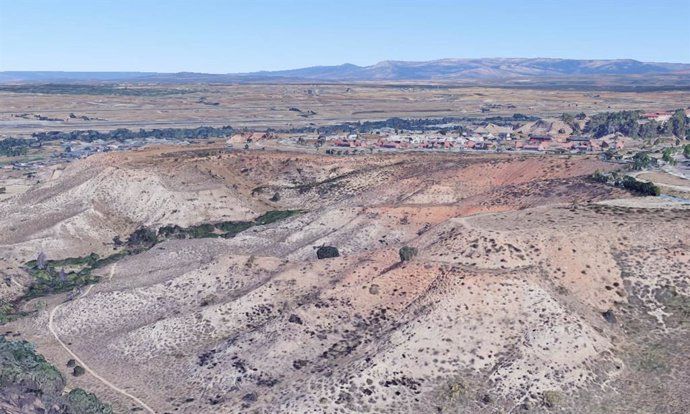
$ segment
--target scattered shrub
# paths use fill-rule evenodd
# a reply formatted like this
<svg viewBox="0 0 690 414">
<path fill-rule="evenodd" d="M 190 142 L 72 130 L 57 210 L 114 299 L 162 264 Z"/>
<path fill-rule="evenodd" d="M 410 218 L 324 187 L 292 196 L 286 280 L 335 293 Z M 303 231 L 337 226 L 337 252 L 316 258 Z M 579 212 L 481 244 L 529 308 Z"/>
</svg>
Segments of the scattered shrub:
<svg viewBox="0 0 690 414">
<path fill-rule="evenodd" d="M 73 369 L 72 375 L 76 377 L 80 376 L 84 374 L 85 374 L 85 369 L 82 367 L 78 365 L 75 365 Z"/>
</svg>

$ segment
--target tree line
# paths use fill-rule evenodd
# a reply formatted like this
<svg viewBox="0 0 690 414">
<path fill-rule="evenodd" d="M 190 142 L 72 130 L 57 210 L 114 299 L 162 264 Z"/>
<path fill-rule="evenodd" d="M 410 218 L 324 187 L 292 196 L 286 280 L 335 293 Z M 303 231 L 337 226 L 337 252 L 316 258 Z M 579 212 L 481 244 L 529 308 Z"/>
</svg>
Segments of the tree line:
<svg viewBox="0 0 690 414">
<path fill-rule="evenodd" d="M 137 131 L 124 128 L 103 132 L 92 130 L 64 132 L 60 131 L 39 132 L 32 134 L 31 138 L 26 139 L 20 138 L 7 138 L 0 141 L 0 155 L 7 156 L 17 156 L 26 155 L 30 147 L 40 147 L 44 142 L 55 141 L 73 141 L 92 142 L 98 140 L 124 142 L 128 140 L 150 138 L 174 140 L 195 139 L 204 139 L 231 136 L 236 130 L 230 126 L 214 127 L 203 126 L 195 128 L 175 128 L 153 129 L 149 130 L 141 129 Z"/>
</svg>

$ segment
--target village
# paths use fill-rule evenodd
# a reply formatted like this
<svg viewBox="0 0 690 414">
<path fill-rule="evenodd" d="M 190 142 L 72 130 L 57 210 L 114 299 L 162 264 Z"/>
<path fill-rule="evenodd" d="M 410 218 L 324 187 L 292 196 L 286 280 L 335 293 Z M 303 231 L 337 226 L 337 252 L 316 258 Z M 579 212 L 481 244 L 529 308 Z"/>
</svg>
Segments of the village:
<svg viewBox="0 0 690 414">
<path fill-rule="evenodd" d="M 618 131 L 598 138 L 581 132 L 586 124 L 586 119 L 575 120 L 575 128 L 559 119 L 539 119 L 539 120 L 522 124 L 502 125 L 486 122 L 477 124 L 453 123 L 436 126 L 436 129 L 404 130 L 392 128 L 382 128 L 364 133 L 307 134 L 286 137 L 281 140 L 284 145 L 312 145 L 318 148 L 325 148 L 326 153 L 338 155 L 400 150 L 417 151 L 487 152 L 508 152 L 554 154 L 601 154 L 604 159 L 621 159 L 625 158 L 624 149 L 629 149 L 625 153 L 639 151 L 645 144 L 645 140 L 626 136 Z M 640 115 L 640 123 L 654 122 L 662 124 L 670 119 L 674 112 L 653 112 Z M 256 134 L 240 134 L 227 141 L 229 145 L 252 142 Z M 660 150 L 666 141 L 660 137 L 645 148 L 651 151 Z M 690 115 L 690 109 L 686 109 L 686 114 Z"/>
<path fill-rule="evenodd" d="M 566 122 L 560 118 L 548 118 L 519 122 L 461 121 L 409 129 L 386 127 L 375 128 L 362 131 L 354 130 L 338 132 L 320 132 L 298 133 L 294 131 L 238 131 L 225 137 L 202 139 L 173 139 L 153 137 L 119 140 L 96 139 L 92 141 L 70 140 L 38 143 L 30 145 L 30 155 L 10 161 L 1 166 L 6 170 L 31 170 L 42 167 L 71 162 L 98 153 L 117 151 L 135 151 L 153 145 L 178 145 L 183 146 L 200 143 L 221 144 L 224 151 L 232 151 L 264 149 L 324 152 L 329 155 L 349 155 L 399 151 L 491 153 L 511 152 L 526 154 L 598 154 L 601 159 L 624 161 L 629 160 L 640 150 L 659 154 L 671 142 L 663 137 L 653 140 L 644 140 L 617 132 L 597 137 L 582 132 L 588 120 L 585 116 Z M 640 114 L 640 123 L 653 122 L 662 125 L 671 119 L 673 112 L 652 112 Z M 690 116 L 690 109 L 685 109 L 686 114 Z"/>
</svg>

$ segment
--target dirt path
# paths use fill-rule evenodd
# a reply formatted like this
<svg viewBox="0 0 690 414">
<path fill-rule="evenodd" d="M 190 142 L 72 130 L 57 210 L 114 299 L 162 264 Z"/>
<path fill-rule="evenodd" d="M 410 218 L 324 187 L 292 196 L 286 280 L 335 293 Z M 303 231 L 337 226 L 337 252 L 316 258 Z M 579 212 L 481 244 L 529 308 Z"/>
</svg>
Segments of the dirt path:
<svg viewBox="0 0 690 414">
<path fill-rule="evenodd" d="M 54 317 L 57 311 L 63 304 L 61 303 L 54 307 L 50 313 L 48 327 L 53 336 L 58 342 L 75 360 L 80 365 L 89 373 L 108 387 L 114 391 L 134 401 L 147 411 L 150 413 L 155 414 L 155 411 L 145 404 L 142 400 L 113 384 L 95 372 L 86 364 L 71 350 L 67 346 L 59 337 L 54 327 Z M 116 263 L 111 268 L 109 276 L 109 280 L 111 280 L 115 271 Z M 94 285 L 92 283 L 80 297 L 86 296 Z"/>
</svg>

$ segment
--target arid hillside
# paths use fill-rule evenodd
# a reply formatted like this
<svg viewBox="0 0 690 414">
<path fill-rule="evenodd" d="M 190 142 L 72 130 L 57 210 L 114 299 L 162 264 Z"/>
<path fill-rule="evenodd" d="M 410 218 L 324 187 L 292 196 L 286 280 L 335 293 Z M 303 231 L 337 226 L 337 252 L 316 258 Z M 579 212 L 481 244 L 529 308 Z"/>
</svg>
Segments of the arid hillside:
<svg viewBox="0 0 690 414">
<path fill-rule="evenodd" d="M 342 157 L 273 151 L 223 151 L 216 147 L 164 148 L 96 155 L 57 171 L 26 192 L 0 203 L 2 272 L 10 277 L 0 294 L 16 300 L 34 283 L 23 266 L 40 275 L 39 252 L 50 262 L 76 266 L 69 258 L 116 255 L 91 267 L 99 282 L 73 291 L 20 302 L 26 315 L 0 327 L 0 331 L 31 341 L 68 378 L 66 386 L 84 388 L 112 406 L 115 412 L 198 413 L 370 413 L 426 412 L 467 413 L 542 412 L 682 413 L 690 403 L 690 364 L 685 355 L 690 343 L 690 207 L 670 203 L 663 208 L 648 208 L 642 198 L 635 208 L 600 202 L 633 197 L 632 193 L 588 179 L 595 170 L 608 171 L 619 167 L 583 156 L 529 156 L 396 153 Z M 339 256 L 318 260 L 317 247 L 337 247 Z M 72 376 L 69 359 L 87 368 L 84 375 Z M 415 251 L 401 260 L 400 249 L 406 245 Z M 154 242 L 144 237 L 144 229 L 158 235 Z"/>
</svg>

